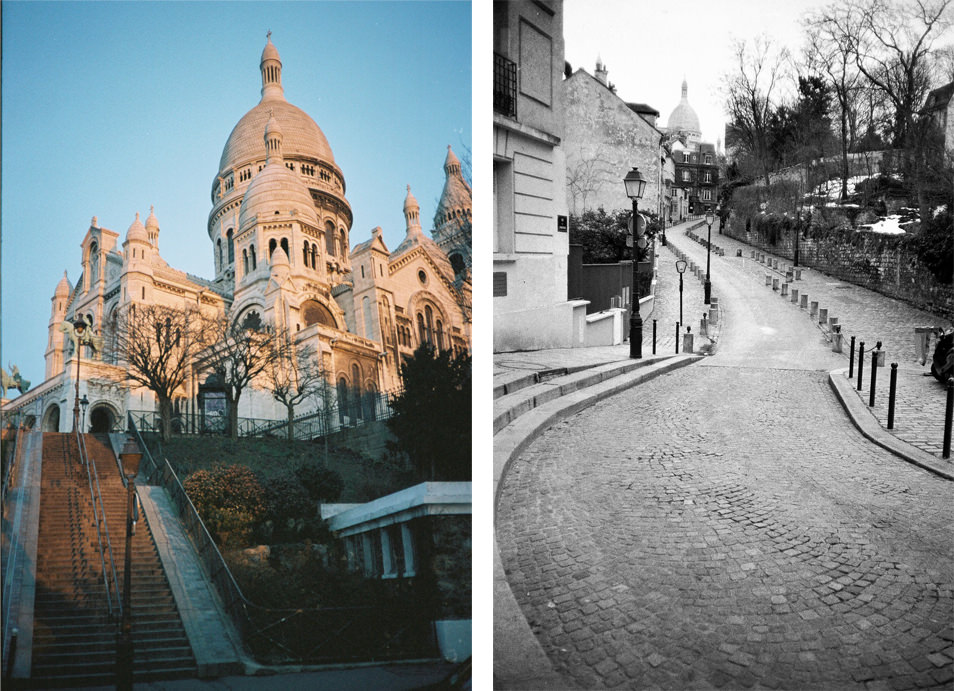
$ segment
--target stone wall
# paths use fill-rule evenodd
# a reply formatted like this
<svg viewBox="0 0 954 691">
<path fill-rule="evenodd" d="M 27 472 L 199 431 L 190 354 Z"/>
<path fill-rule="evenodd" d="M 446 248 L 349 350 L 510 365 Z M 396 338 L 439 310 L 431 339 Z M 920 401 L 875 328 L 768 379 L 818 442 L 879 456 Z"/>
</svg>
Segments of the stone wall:
<svg viewBox="0 0 954 691">
<path fill-rule="evenodd" d="M 469 515 L 455 515 L 433 516 L 429 518 L 431 540 L 429 551 L 430 572 L 434 580 L 437 597 L 437 618 L 448 619 L 471 619 L 472 579 L 472 519 Z"/>
<path fill-rule="evenodd" d="M 836 278 L 904 301 L 946 319 L 954 319 L 954 286 L 938 284 L 932 273 L 922 264 L 914 251 L 903 240 L 903 236 L 887 235 L 861 231 L 841 230 L 814 237 L 799 237 L 799 265 L 817 269 Z M 773 237 L 753 231 L 746 233 L 744 219 L 732 218 L 723 233 L 753 246 L 783 257 L 794 259 L 795 234 L 793 230 L 782 231 Z"/>
</svg>

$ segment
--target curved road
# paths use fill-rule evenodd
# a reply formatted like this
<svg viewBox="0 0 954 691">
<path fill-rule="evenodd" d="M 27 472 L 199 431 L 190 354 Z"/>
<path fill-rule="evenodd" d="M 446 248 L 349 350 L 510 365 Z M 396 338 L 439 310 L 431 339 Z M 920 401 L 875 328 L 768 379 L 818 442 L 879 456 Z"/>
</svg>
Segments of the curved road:
<svg viewBox="0 0 954 691">
<path fill-rule="evenodd" d="M 844 365 L 805 314 L 740 270 L 741 258 L 713 258 L 713 287 L 724 307 L 725 333 L 715 356 L 603 401 L 549 429 L 514 463 L 504 480 L 496 520 L 497 539 L 509 583 L 532 629 L 567 686 L 642 688 L 950 688 L 954 671 L 954 485 L 873 446 L 853 429 L 828 386 L 827 371 Z M 704 262 L 704 251 L 684 238 L 674 238 L 679 246 Z"/>
</svg>

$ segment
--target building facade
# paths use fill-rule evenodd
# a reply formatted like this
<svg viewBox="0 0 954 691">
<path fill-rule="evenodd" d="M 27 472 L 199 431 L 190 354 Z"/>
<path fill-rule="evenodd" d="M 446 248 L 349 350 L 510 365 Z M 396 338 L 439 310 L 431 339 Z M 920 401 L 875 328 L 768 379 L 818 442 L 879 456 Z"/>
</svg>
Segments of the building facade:
<svg viewBox="0 0 954 691">
<path fill-rule="evenodd" d="M 584 305 L 567 299 L 568 214 L 566 195 L 566 166 L 562 144 L 564 129 L 561 83 L 564 61 L 562 0 L 542 0 L 532 3 L 497 0 L 493 7 L 494 40 L 493 193 L 493 275 L 494 351 L 502 351 L 583 345 Z"/>
<path fill-rule="evenodd" d="M 110 348 L 119 313 L 136 305 L 196 306 L 209 315 L 226 315 L 238 323 L 252 315 L 312 349 L 338 396 L 368 396 L 400 388 L 400 361 L 426 341 L 441 350 L 470 351 L 470 187 L 461 176 L 459 162 L 448 146 L 445 186 L 437 212 L 448 216 L 429 238 L 421 228 L 418 203 L 408 188 L 404 209 L 406 236 L 396 249 L 387 248 L 377 227 L 368 240 L 351 247 L 352 211 L 346 196 L 345 178 L 321 129 L 307 114 L 286 100 L 281 82 L 282 62 L 269 36 L 260 60 L 261 100 L 237 122 L 225 144 L 211 188 L 212 209 L 206 222 L 215 273 L 209 280 L 171 268 L 160 255 L 160 224 L 153 209 L 144 223 L 137 216 L 124 235 L 102 227 L 94 216 L 82 243 L 81 274 L 74 285 L 64 275 L 53 293 L 46 358 L 46 381 L 5 407 L 32 415 L 46 431 L 68 430 L 77 390 L 91 402 L 86 427 L 98 432 L 125 425 L 126 412 L 155 410 L 152 393 L 128 381 L 122 353 Z M 281 420 L 286 415 L 260 381 L 240 400 L 238 416 Z M 195 412 L 200 404 L 200 390 L 210 379 L 198 363 L 176 395 L 176 413 Z M 100 346 L 94 355 L 76 353 L 63 325 L 82 317 L 91 325 Z M 466 231 L 450 232 L 450 218 L 466 221 Z M 458 257 L 455 268 L 447 253 Z"/>
<path fill-rule="evenodd" d="M 626 195 L 622 180 L 635 165 L 648 181 L 638 208 L 658 213 L 668 205 L 663 170 L 666 155 L 662 147 L 663 133 L 654 126 L 659 112 L 645 104 L 625 102 L 608 83 L 606 66 L 598 62 L 595 76 L 579 68 L 562 82 L 565 114 L 565 134 L 563 142 L 567 168 L 567 193 L 571 213 L 576 214 L 601 207 L 608 211 L 631 208 L 632 202 Z"/>
<path fill-rule="evenodd" d="M 715 207 L 718 199 L 719 173 L 718 153 L 714 144 L 703 142 L 698 116 L 688 100 L 688 84 L 684 78 L 681 87 L 681 99 L 669 117 L 666 130 L 670 138 L 674 170 L 674 187 L 680 191 L 671 197 L 670 208 L 672 219 L 681 219 L 687 216 L 704 214 L 708 207 Z"/>
</svg>

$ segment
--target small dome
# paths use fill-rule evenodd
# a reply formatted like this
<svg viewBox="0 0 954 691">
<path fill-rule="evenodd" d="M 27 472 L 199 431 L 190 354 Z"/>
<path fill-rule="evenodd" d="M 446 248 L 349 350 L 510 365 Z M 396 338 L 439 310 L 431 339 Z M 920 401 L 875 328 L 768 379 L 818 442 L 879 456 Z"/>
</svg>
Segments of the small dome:
<svg viewBox="0 0 954 691">
<path fill-rule="evenodd" d="M 413 195 L 410 190 L 410 186 L 407 184 L 407 194 L 404 205 L 404 211 L 406 212 L 412 209 L 416 209 L 419 210 L 419 205 L 416 199 Z"/>
<path fill-rule="evenodd" d="M 159 230 L 159 223 L 154 213 L 154 206 L 150 206 L 150 213 L 146 220 L 145 227 L 147 229 L 152 229 Z"/>
<path fill-rule="evenodd" d="M 136 212 L 135 220 L 129 227 L 127 231 L 127 242 L 136 241 L 148 242 L 148 235 L 145 228 L 139 218 L 139 213 Z"/>
<path fill-rule="evenodd" d="M 262 63 L 269 59 L 276 60 L 280 62 L 280 58 L 277 49 L 271 41 L 269 32 L 267 39 L 267 43 L 263 51 L 261 58 Z"/>
<path fill-rule="evenodd" d="M 680 102 L 672 112 L 668 120 L 668 129 L 673 132 L 680 131 L 697 133 L 701 133 L 700 122 L 697 114 L 688 101 L 687 94 L 687 82 L 683 79 L 682 86 L 682 94 Z"/>
<path fill-rule="evenodd" d="M 287 169 L 280 158 L 275 159 L 253 178 L 246 191 L 240 208 L 239 219 L 239 232 L 243 232 L 254 224 L 259 215 L 271 217 L 277 214 L 286 216 L 294 211 L 302 220 L 314 227 L 318 227 L 319 223 L 313 200 L 307 188 L 295 173 Z"/>
<path fill-rule="evenodd" d="M 449 173 L 455 169 L 459 172 L 461 168 L 461 164 L 460 161 L 453 152 L 451 146 L 448 144 L 448 150 L 444 165 L 445 172 Z"/>
<path fill-rule="evenodd" d="M 54 295 L 57 296 L 67 296 L 71 289 L 67 276 L 67 272 L 65 270 L 63 276 L 60 280 L 56 287 Z"/>
</svg>

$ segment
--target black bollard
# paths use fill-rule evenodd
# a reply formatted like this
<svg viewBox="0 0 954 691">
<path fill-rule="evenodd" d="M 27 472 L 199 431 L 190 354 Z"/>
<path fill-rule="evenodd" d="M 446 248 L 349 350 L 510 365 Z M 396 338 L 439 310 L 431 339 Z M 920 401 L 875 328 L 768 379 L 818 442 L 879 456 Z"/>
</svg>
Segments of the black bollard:
<svg viewBox="0 0 954 691">
<path fill-rule="evenodd" d="M 857 390 L 860 391 L 862 390 L 863 374 L 863 366 L 864 362 L 863 358 L 864 350 L 864 341 L 860 341 L 859 345 L 858 358 L 858 367 Z"/>
<path fill-rule="evenodd" d="M 891 363 L 891 372 L 889 386 L 889 399 L 888 406 L 887 429 L 892 430 L 894 427 L 894 414 L 896 395 L 897 373 L 898 363 Z"/>
<path fill-rule="evenodd" d="M 848 378 L 850 381 L 853 377 L 854 362 L 855 350 L 855 337 L 856 336 L 852 335 L 850 341 L 850 352 L 849 363 Z"/>
<path fill-rule="evenodd" d="M 653 328 L 652 335 L 653 333 L 652 342 L 652 354 L 656 356 L 657 336 L 657 319 L 653 319 Z"/>
<path fill-rule="evenodd" d="M 871 375 L 869 399 L 869 407 L 874 407 L 875 403 L 875 396 L 877 376 L 877 361 L 879 352 L 876 350 L 871 352 Z"/>
<path fill-rule="evenodd" d="M 942 458 L 946 459 L 950 458 L 950 454 L 952 430 L 952 418 L 954 418 L 954 378 L 948 378 L 944 434 Z"/>
<path fill-rule="evenodd" d="M 679 354 L 679 344 L 680 326 L 680 322 L 675 323 L 676 328 L 675 335 L 676 333 L 675 344 L 675 354 Z"/>
</svg>

